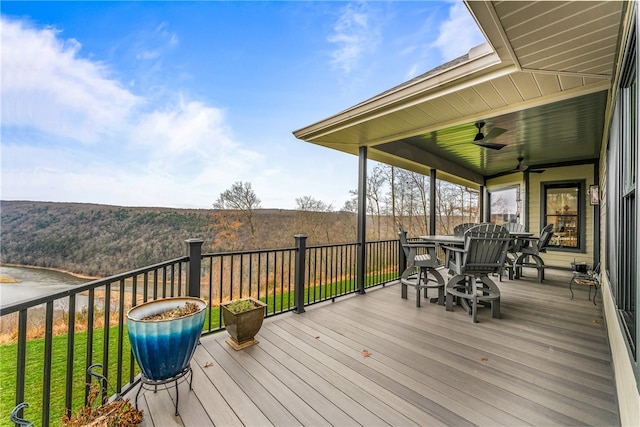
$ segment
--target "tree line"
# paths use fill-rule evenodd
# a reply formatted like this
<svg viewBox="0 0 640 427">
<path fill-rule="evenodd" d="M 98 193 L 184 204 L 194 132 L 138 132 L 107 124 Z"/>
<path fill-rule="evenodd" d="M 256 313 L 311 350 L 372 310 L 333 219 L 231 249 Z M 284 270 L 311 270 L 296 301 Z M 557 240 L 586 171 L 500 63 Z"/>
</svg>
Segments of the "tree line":
<svg viewBox="0 0 640 427">
<path fill-rule="evenodd" d="M 196 237 L 204 240 L 203 252 L 219 252 L 292 247 L 296 233 L 308 235 L 308 245 L 354 242 L 356 238 L 357 216 L 357 190 L 351 191 L 344 205 L 338 209 L 309 195 L 296 198 L 296 209 L 262 209 L 261 201 L 249 182 L 236 182 L 213 202 L 212 209 L 185 209 L 128 207 L 88 204 L 21 201 L 0 201 L 0 262 L 54 268 L 92 276 L 103 277 L 178 257 L 186 252 L 185 240 Z M 377 165 L 369 173 L 367 181 L 367 239 L 372 240 L 397 239 L 397 224 L 401 222 L 411 235 L 427 234 L 429 229 L 429 179 L 423 175 L 385 165 Z M 450 233 L 456 223 L 477 221 L 477 192 L 439 180 L 436 189 L 437 197 L 437 232 Z"/>
</svg>

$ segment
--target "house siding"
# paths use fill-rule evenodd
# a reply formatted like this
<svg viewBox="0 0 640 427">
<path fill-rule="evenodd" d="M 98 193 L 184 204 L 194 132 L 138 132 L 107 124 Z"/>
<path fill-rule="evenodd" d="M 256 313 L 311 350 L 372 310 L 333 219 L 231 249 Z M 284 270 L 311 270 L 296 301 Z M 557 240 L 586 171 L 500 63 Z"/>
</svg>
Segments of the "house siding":
<svg viewBox="0 0 640 427">
<path fill-rule="evenodd" d="M 530 232 L 539 235 L 541 228 L 541 208 L 543 203 L 541 191 L 541 184 L 568 180 L 585 182 L 586 212 L 586 230 L 584 250 L 579 252 L 560 249 L 551 249 L 541 255 L 547 265 L 553 268 L 569 269 L 572 262 L 586 262 L 589 266 L 594 264 L 594 215 L 595 207 L 589 204 L 587 191 L 590 185 L 594 185 L 594 164 L 568 166 L 553 168 L 546 168 L 544 173 L 539 174 L 529 173 L 529 214 L 528 223 Z M 490 191 L 508 186 L 519 185 L 523 196 L 524 203 L 527 203 L 524 194 L 524 183 L 521 178 L 523 174 L 517 173 L 489 180 L 486 188 Z"/>
</svg>

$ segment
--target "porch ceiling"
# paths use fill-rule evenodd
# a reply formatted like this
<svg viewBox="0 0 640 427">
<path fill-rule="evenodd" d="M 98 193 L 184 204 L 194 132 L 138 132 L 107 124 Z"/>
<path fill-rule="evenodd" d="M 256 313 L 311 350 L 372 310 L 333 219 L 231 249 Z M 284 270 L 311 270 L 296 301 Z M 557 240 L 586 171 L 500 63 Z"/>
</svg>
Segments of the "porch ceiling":
<svg viewBox="0 0 640 427">
<path fill-rule="evenodd" d="M 486 178 L 507 173 L 517 165 L 517 156 L 524 156 L 526 165 L 537 166 L 592 160 L 598 158 L 604 131 L 604 119 L 608 93 L 617 57 L 622 17 L 627 2 L 607 1 L 596 2 L 468 1 L 467 6 L 489 42 L 471 50 L 468 55 L 437 68 L 331 117 L 294 132 L 296 138 L 356 155 L 360 146 L 367 146 L 369 158 L 426 174 L 433 168 L 438 169 L 439 177 L 456 182 L 465 181 L 483 184 Z M 507 145 L 499 151 L 472 144 L 477 131 L 475 123 L 481 120 L 486 123 L 483 132 L 487 136 L 494 127 L 507 130 L 492 141 Z"/>
</svg>

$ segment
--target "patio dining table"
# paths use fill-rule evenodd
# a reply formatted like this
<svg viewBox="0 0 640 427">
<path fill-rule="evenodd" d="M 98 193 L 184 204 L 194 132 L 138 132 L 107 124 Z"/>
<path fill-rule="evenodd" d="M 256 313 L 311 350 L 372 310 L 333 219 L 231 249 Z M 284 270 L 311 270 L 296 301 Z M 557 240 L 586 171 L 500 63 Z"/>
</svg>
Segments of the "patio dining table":
<svg viewBox="0 0 640 427">
<path fill-rule="evenodd" d="M 454 246 L 463 247 L 465 243 L 464 235 L 423 235 L 418 238 L 424 242 L 437 244 L 439 246 Z M 518 238 L 533 236 L 534 233 L 522 231 L 510 231 L 510 235 L 513 239 L 514 243 L 510 245 L 511 248 L 518 247 L 517 242 Z M 462 301 L 463 307 L 468 311 L 470 311 L 470 307 L 466 303 L 466 301 Z M 430 255 L 436 256 L 435 249 L 429 249 Z M 445 267 L 449 264 L 445 259 Z"/>
<path fill-rule="evenodd" d="M 464 236 L 462 235 L 459 236 L 455 235 L 424 235 L 419 237 L 419 239 L 424 242 L 431 243 L 435 243 L 439 245 L 449 245 L 460 246 L 464 245 Z M 519 238 L 526 237 L 530 237 L 534 234 L 530 232 L 518 231 L 510 231 L 510 236 L 515 240 Z"/>
</svg>

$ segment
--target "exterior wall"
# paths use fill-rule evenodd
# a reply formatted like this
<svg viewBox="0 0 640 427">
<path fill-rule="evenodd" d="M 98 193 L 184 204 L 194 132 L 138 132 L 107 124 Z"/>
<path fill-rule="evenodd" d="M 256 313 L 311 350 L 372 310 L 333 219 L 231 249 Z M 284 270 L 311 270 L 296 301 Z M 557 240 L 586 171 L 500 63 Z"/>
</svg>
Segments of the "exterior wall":
<svg viewBox="0 0 640 427">
<path fill-rule="evenodd" d="M 603 310 L 607 329 L 614 370 L 621 426 L 640 426 L 640 391 L 638 381 L 629 350 L 618 316 L 617 309 L 612 288 L 606 273 L 601 275 L 601 290 Z M 600 159 L 600 172 L 601 206 L 600 225 L 601 259 L 602 271 L 607 271 L 607 248 L 605 243 L 607 239 L 607 208 L 608 202 L 607 191 L 607 154 L 606 150 L 607 144 L 603 143 Z M 634 5 L 631 9 L 625 26 L 628 30 L 634 20 L 638 26 L 637 8 Z M 607 120 L 612 121 L 613 96 L 610 101 L 609 113 Z M 619 61 L 617 73 L 619 75 L 620 63 Z M 638 37 L 636 32 L 636 47 L 637 45 Z M 640 113 L 636 105 L 636 114 Z M 640 116 L 636 119 L 640 123 Z M 615 83 L 613 87 L 618 87 Z"/>
<path fill-rule="evenodd" d="M 618 319 L 617 310 L 613 296 L 611 287 L 606 274 L 601 274 L 601 292 L 603 309 L 607 330 L 614 371 L 620 417 L 622 426 L 640 426 L 640 394 L 633 367 L 630 362 L 630 357 L 625 338 Z M 600 187 L 602 191 L 600 226 L 601 241 L 606 242 L 606 152 L 601 158 L 601 173 Z M 603 244 L 601 262 L 603 267 L 602 271 L 606 271 L 606 248 Z"/>
<path fill-rule="evenodd" d="M 589 198 L 587 191 L 590 185 L 594 185 L 594 164 L 553 168 L 547 168 L 543 174 L 529 174 L 529 216 L 529 230 L 539 236 L 541 220 L 541 208 L 543 204 L 541 189 L 542 183 L 570 180 L 585 180 L 585 188 L 586 217 L 585 222 L 586 230 L 585 252 L 566 251 L 561 249 L 549 249 L 546 254 L 541 255 L 546 265 L 561 268 L 570 268 L 572 261 L 585 262 L 589 265 L 593 265 L 594 257 L 594 215 L 595 207 L 589 204 Z"/>
<path fill-rule="evenodd" d="M 550 249 L 545 253 L 541 255 L 547 266 L 568 269 L 573 261 L 580 262 L 586 262 L 589 266 L 593 265 L 594 255 L 594 215 L 595 207 L 589 204 L 587 191 L 590 185 L 594 185 L 594 165 L 588 164 L 586 165 L 569 166 L 554 168 L 545 168 L 545 172 L 540 174 L 534 173 L 529 173 L 529 197 L 527 201 L 524 192 L 524 183 L 522 179 L 523 174 L 519 173 L 512 174 L 489 180 L 487 186 L 488 191 L 513 185 L 520 185 L 523 203 L 529 203 L 529 216 L 528 220 L 529 230 L 537 236 L 540 232 L 541 207 L 543 204 L 541 190 L 541 184 L 548 182 L 553 182 L 571 180 L 585 180 L 586 212 L 586 233 L 585 252 L 566 251 L 561 249 Z"/>
</svg>

